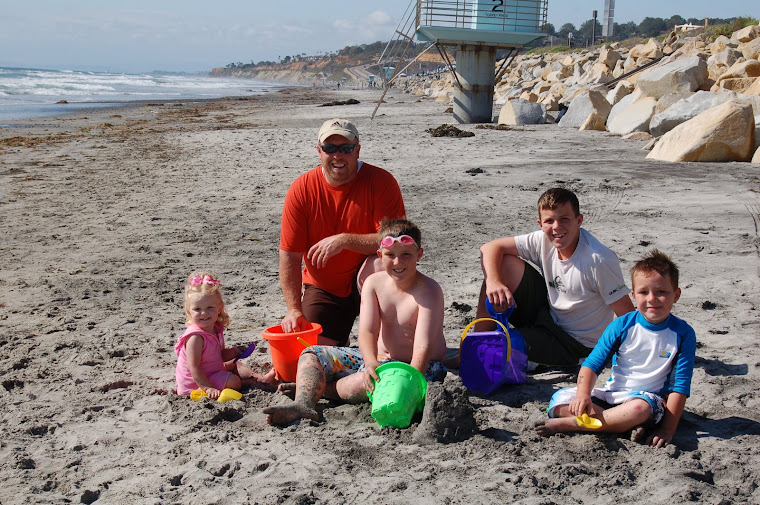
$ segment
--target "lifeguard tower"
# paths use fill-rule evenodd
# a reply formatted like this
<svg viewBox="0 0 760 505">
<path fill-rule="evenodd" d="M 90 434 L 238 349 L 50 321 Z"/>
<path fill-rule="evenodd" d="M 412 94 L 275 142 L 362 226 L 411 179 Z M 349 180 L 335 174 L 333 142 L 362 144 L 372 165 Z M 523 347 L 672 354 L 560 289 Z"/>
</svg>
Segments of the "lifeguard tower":
<svg viewBox="0 0 760 505">
<path fill-rule="evenodd" d="M 384 96 L 396 78 L 429 49 L 436 47 L 455 79 L 457 86 L 453 110 L 455 119 L 460 123 L 492 122 L 494 85 L 525 44 L 545 36 L 548 0 L 412 0 L 392 39 L 386 47 L 378 63 L 380 67 L 394 67 L 393 73 L 386 79 Z M 429 46 L 412 60 L 406 55 L 415 37 L 421 42 L 430 42 Z M 499 69 L 495 73 L 496 53 L 500 48 L 508 51 Z M 452 62 L 446 50 L 446 46 L 456 46 L 456 63 Z"/>
</svg>

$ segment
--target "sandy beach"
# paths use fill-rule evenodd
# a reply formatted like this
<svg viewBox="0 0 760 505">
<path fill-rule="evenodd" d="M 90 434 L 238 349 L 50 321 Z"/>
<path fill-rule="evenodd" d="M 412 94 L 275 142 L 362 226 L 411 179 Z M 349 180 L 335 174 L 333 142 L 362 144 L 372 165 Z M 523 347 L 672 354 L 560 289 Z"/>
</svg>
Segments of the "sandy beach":
<svg viewBox="0 0 760 505">
<path fill-rule="evenodd" d="M 150 104 L 17 122 L 17 127 L 0 129 L 0 376 L 0 481 L 0 503 L 341 504 L 590 503 L 760 503 L 760 347 L 760 173 L 749 163 L 668 163 L 645 160 L 644 142 L 620 139 L 612 134 L 539 125 L 500 130 L 456 125 L 476 135 L 468 138 L 434 138 L 425 130 L 454 122 L 446 104 L 393 90 L 370 121 L 380 90 L 318 91 L 295 89 L 235 100 Z M 683 293 L 673 312 L 694 326 L 699 341 L 691 395 L 672 446 L 658 450 L 630 441 L 627 436 L 561 435 L 543 439 L 533 432 L 554 390 L 574 383 L 575 370 L 548 370 L 530 376 L 526 385 L 504 387 L 488 397 L 463 390 L 456 370 L 450 371 L 443 387 L 433 388 L 441 414 L 416 418 L 409 429 L 380 428 L 370 416 L 370 407 L 320 403 L 321 420 L 277 429 L 266 424 L 262 408 L 288 401 L 280 395 L 254 387 L 238 402 L 193 401 L 174 395 L 175 337 L 184 330 L 182 292 L 185 276 L 194 269 L 210 269 L 221 277 L 232 323 L 226 335 L 228 346 L 258 341 L 258 349 L 246 362 L 254 369 L 266 371 L 271 361 L 260 331 L 281 321 L 285 308 L 278 282 L 277 263 L 281 206 L 289 184 L 300 174 L 317 165 L 316 134 L 321 122 L 335 116 L 356 120 L 361 134 L 362 159 L 391 171 L 400 183 L 408 214 L 422 229 L 425 253 L 418 268 L 441 283 L 445 296 L 447 346 L 457 349 L 462 330 L 474 317 L 481 279 L 478 248 L 485 240 L 536 230 L 536 200 L 545 189 L 565 185 L 579 194 L 585 227 L 619 256 L 624 272 L 646 251 L 656 247 L 672 256 L 680 268 Z M 357 105 L 320 107 L 324 102 L 356 98 Z"/>
</svg>

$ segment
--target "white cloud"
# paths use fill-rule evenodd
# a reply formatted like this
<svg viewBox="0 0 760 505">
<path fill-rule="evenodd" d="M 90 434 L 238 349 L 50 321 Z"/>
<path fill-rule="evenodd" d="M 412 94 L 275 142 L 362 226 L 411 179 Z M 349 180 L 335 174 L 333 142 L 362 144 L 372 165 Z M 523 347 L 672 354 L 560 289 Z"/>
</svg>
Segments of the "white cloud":
<svg viewBox="0 0 760 505">
<path fill-rule="evenodd" d="M 357 23 L 344 19 L 335 19 L 333 22 L 333 27 L 339 30 L 350 30 L 352 31 L 357 30 Z"/>
<path fill-rule="evenodd" d="M 312 34 L 311 30 L 307 28 L 295 25 L 282 25 L 282 30 L 288 33 L 305 34 Z"/>
<path fill-rule="evenodd" d="M 390 15 L 383 11 L 378 10 L 374 11 L 367 16 L 366 21 L 367 23 L 377 25 L 387 25 L 392 23 L 392 19 Z"/>
</svg>

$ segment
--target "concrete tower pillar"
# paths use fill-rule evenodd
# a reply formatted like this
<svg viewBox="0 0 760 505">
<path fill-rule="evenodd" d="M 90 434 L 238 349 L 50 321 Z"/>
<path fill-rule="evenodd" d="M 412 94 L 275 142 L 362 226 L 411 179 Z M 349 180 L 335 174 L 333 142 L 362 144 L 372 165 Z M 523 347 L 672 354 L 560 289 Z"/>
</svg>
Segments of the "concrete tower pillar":
<svg viewBox="0 0 760 505">
<path fill-rule="evenodd" d="M 455 91 L 453 112 L 454 118 L 460 123 L 492 123 L 496 51 L 495 47 L 476 45 L 459 45 L 457 49 L 456 64 L 456 69 L 462 89 Z"/>
</svg>

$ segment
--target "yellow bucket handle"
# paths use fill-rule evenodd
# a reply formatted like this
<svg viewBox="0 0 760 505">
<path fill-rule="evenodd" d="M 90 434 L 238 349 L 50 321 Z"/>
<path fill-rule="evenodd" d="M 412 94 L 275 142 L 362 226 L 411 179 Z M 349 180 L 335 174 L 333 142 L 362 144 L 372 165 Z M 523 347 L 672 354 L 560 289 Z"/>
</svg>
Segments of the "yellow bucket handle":
<svg viewBox="0 0 760 505">
<path fill-rule="evenodd" d="M 507 362 L 511 361 L 511 341 L 507 327 L 501 322 L 495 319 L 488 317 L 480 318 L 473 321 L 466 326 L 462 334 L 460 342 L 460 357 L 461 355 L 461 347 L 469 329 L 475 324 L 482 321 L 493 321 L 500 325 L 504 332 L 506 337 L 507 345 Z"/>
</svg>

